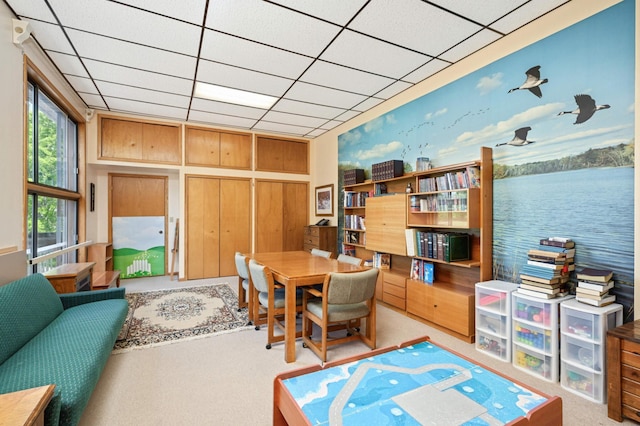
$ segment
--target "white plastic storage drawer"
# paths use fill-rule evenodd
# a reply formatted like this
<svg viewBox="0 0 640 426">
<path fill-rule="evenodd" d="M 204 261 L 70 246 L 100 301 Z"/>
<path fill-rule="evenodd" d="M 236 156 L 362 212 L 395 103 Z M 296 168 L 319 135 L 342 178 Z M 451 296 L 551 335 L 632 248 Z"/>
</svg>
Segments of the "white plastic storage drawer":
<svg viewBox="0 0 640 426">
<path fill-rule="evenodd" d="M 540 326 L 549 327 L 556 325 L 552 323 L 552 304 L 528 299 L 522 297 L 516 293 L 514 293 L 513 316 L 513 320 L 523 320 L 540 325 Z M 558 305 L 554 305 L 556 310 Z"/>
<path fill-rule="evenodd" d="M 477 287 L 476 289 L 477 307 L 483 310 L 495 312 L 501 314 L 507 314 L 508 304 L 507 302 L 510 295 L 502 291 L 498 291 L 491 289 L 481 287 Z"/>
<path fill-rule="evenodd" d="M 513 333 L 514 343 L 524 346 L 528 346 L 548 354 L 555 353 L 558 348 L 554 346 L 553 332 L 551 330 L 542 328 L 516 320 L 512 323 L 514 328 Z"/>
<path fill-rule="evenodd" d="M 558 382 L 559 365 L 557 364 L 558 356 L 545 355 L 515 344 L 514 346 L 513 361 L 514 366 L 531 374 L 549 381 Z"/>
<path fill-rule="evenodd" d="M 507 337 L 501 337 L 481 331 L 477 330 L 476 335 L 476 349 L 489 355 L 505 361 L 509 361 L 510 349 L 510 343 Z"/>
<path fill-rule="evenodd" d="M 605 360 L 601 359 L 604 354 L 601 344 L 593 342 L 580 340 L 564 334 L 561 340 L 561 349 L 562 359 L 572 364 L 599 372 L 604 371 Z"/>
<path fill-rule="evenodd" d="M 597 341 L 604 341 L 606 337 L 606 331 L 617 327 L 622 324 L 622 312 L 619 305 L 611 305 L 604 307 L 592 307 L 573 300 L 565 302 L 561 306 L 561 320 L 560 318 L 561 329 L 564 334 L 573 335 L 586 339 Z"/>
<path fill-rule="evenodd" d="M 562 361 L 562 372 L 561 383 L 562 387 L 572 392 L 587 398 L 595 402 L 604 403 L 604 381 L 601 374 L 593 372 L 589 370 L 583 369 L 567 363 L 566 361 Z"/>
<path fill-rule="evenodd" d="M 507 337 L 509 332 L 508 319 L 506 316 L 490 312 L 478 310 L 477 315 L 477 327 L 478 331 L 481 331 L 501 337 Z"/>
</svg>

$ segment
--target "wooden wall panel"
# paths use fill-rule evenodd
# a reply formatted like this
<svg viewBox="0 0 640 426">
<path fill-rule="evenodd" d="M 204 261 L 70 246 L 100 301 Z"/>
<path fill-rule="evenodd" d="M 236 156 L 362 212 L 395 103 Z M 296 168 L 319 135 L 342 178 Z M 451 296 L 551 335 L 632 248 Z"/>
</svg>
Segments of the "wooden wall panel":
<svg viewBox="0 0 640 426">
<path fill-rule="evenodd" d="M 203 246 L 201 249 L 204 255 L 203 262 L 203 274 L 205 278 L 220 276 L 220 206 L 221 202 L 220 195 L 220 179 L 202 178 L 205 182 L 204 187 L 204 191 L 202 195 L 204 208 L 204 223 L 202 231 L 203 235 Z"/>
<path fill-rule="evenodd" d="M 234 255 L 236 251 L 247 253 L 251 253 L 251 183 L 249 179 L 223 179 L 220 185 L 220 266 L 220 276 L 231 276 L 237 274 Z"/>
<path fill-rule="evenodd" d="M 271 181 L 257 181 L 255 186 L 256 190 L 256 216 L 255 223 L 256 243 L 255 252 L 275 252 L 284 250 L 283 241 L 284 232 L 283 227 L 283 183 Z"/>
<path fill-rule="evenodd" d="M 308 184 L 304 183 L 284 183 L 283 215 L 285 232 L 283 236 L 283 246 L 285 251 L 296 250 L 302 250 L 304 247 L 304 226 L 308 224 Z"/>
</svg>

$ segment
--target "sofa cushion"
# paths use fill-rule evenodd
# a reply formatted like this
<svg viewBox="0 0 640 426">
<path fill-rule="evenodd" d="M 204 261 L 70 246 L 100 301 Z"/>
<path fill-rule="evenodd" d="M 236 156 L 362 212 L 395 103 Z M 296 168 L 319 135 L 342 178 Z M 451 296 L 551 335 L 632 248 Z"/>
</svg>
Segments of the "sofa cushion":
<svg viewBox="0 0 640 426">
<path fill-rule="evenodd" d="M 76 306 L 66 309 L 43 330 L 0 366 L 0 393 L 44 385 L 53 383 L 57 385 L 56 393 L 60 393 L 60 424 L 77 424 L 110 355 L 112 348 L 128 312 L 128 305 L 126 299 L 111 299 Z"/>
<path fill-rule="evenodd" d="M 0 287 L 0 341 L 0 364 L 9 358 L 54 320 L 63 310 L 63 306 L 58 295 L 47 279 L 41 274 L 33 274 Z"/>
</svg>

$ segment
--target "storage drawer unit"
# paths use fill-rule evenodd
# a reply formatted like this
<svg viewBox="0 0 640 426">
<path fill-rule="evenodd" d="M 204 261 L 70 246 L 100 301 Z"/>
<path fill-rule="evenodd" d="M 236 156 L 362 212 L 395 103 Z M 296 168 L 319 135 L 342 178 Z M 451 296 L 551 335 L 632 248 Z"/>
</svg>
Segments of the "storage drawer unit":
<svg viewBox="0 0 640 426">
<path fill-rule="evenodd" d="M 337 255 L 337 227 L 333 226 L 320 226 L 310 225 L 304 227 L 304 250 L 309 252 L 314 248 L 331 252 L 334 259 Z"/>
<path fill-rule="evenodd" d="M 511 293 L 517 289 L 516 284 L 495 280 L 476 283 L 475 290 L 476 307 L 475 311 L 476 335 L 476 342 L 475 346 L 477 350 L 504 361 L 511 362 L 511 327 L 512 323 L 511 314 Z"/>
<path fill-rule="evenodd" d="M 382 298 L 383 302 L 396 307 L 405 311 L 406 305 L 406 277 L 392 272 L 382 271 Z"/>
<path fill-rule="evenodd" d="M 621 422 L 624 416 L 640 423 L 640 319 L 620 326 L 608 331 L 606 339 L 607 353 L 607 387 L 608 417 Z"/>
</svg>

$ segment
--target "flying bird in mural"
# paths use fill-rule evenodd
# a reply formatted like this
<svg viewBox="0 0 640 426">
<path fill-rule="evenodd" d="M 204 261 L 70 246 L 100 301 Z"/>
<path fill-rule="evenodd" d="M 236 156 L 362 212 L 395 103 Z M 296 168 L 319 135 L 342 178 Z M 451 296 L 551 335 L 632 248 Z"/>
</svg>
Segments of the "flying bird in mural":
<svg viewBox="0 0 640 426">
<path fill-rule="evenodd" d="M 496 146 L 508 145 L 519 146 L 527 145 L 536 142 L 534 141 L 526 140 L 528 132 L 531 130 L 531 127 L 524 127 L 516 130 L 514 138 L 508 142 L 497 144 Z"/>
<path fill-rule="evenodd" d="M 510 89 L 508 93 L 518 90 L 528 90 L 535 95 L 540 98 L 542 97 L 542 93 L 539 86 L 543 84 L 548 82 L 548 78 L 540 79 L 540 65 L 531 68 L 525 73 L 527 77 L 525 81 L 521 86 Z"/>
<path fill-rule="evenodd" d="M 557 114 L 559 115 L 570 114 L 577 114 L 577 118 L 574 124 L 579 124 L 584 122 L 591 118 L 596 111 L 610 108 L 610 105 L 606 104 L 600 105 L 596 105 L 595 100 L 591 96 L 584 94 L 580 94 L 574 96 L 576 102 L 578 106 L 578 108 L 572 111 L 563 111 Z"/>
</svg>

